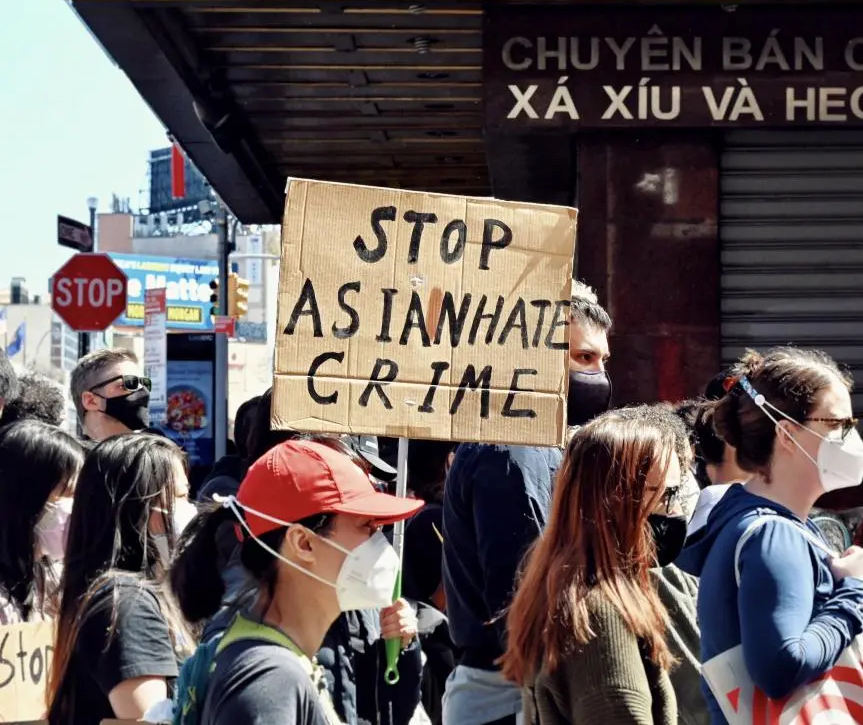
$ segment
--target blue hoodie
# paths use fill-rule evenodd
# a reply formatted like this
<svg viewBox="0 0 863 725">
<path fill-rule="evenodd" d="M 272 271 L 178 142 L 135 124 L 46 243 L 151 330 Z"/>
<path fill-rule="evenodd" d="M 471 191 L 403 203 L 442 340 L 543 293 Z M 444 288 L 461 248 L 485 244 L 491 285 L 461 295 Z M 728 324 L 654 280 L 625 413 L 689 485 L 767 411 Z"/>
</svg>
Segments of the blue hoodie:
<svg viewBox="0 0 863 725">
<path fill-rule="evenodd" d="M 747 671 L 755 684 L 770 698 L 782 698 L 830 669 L 855 636 L 863 632 L 863 580 L 851 578 L 836 581 L 830 569 L 830 557 L 807 540 L 805 536 L 784 522 L 766 522 L 744 544 L 739 558 L 740 586 L 735 583 L 734 558 L 737 541 L 749 525 L 761 515 L 774 513 L 804 525 L 818 537 L 822 535 L 811 522 L 804 523 L 787 508 L 749 492 L 741 485 L 733 485 L 710 513 L 704 527 L 692 533 L 675 565 L 699 578 L 698 615 L 701 634 L 701 662 L 705 662 L 742 642 Z M 727 723 L 717 703 L 702 680 L 703 688 L 714 725 Z"/>
</svg>

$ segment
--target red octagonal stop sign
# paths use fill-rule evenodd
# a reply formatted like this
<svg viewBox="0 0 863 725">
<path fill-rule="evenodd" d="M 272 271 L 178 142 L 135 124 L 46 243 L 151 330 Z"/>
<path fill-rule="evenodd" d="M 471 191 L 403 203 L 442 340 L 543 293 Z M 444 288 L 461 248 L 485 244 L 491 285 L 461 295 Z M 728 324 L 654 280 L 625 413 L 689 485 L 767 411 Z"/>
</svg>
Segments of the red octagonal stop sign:
<svg viewBox="0 0 863 725">
<path fill-rule="evenodd" d="M 82 253 L 74 256 L 59 269 L 52 278 L 51 290 L 53 310 L 74 330 L 80 332 L 97 332 L 106 330 L 125 309 L 127 302 L 127 278 L 123 271 L 119 269 L 107 254 L 93 253 Z"/>
</svg>

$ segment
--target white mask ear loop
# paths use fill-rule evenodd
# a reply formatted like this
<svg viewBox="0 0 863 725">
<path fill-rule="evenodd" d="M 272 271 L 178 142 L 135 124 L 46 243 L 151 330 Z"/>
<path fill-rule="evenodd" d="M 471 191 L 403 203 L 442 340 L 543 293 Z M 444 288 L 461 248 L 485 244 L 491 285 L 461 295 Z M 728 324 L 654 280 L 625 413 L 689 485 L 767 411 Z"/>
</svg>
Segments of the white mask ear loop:
<svg viewBox="0 0 863 725">
<path fill-rule="evenodd" d="M 767 401 L 764 396 L 756 391 L 745 377 L 741 377 L 739 383 L 745 392 L 770 420 L 778 427 L 780 421 L 768 410 L 768 406 L 774 410 L 783 417 L 799 426 L 802 424 Z M 802 446 L 794 437 L 789 435 L 789 437 L 796 447 L 818 468 L 819 464 Z M 826 439 L 815 431 L 808 428 L 806 429 L 823 441 Z"/>
<path fill-rule="evenodd" d="M 244 506 L 232 495 L 226 497 L 214 496 L 214 500 L 230 510 L 243 528 L 252 539 L 266 551 L 279 560 L 312 578 L 335 589 L 337 585 L 328 581 L 293 562 L 287 559 L 253 534 L 240 509 L 244 509 L 257 516 L 289 528 L 296 524 L 282 521 Z"/>
</svg>

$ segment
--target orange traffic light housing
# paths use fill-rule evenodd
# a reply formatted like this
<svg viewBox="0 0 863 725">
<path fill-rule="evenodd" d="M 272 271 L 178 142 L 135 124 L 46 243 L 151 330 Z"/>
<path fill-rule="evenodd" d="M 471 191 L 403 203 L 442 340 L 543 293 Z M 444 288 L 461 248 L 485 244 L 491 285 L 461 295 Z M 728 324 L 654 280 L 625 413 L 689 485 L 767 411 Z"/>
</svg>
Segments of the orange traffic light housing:
<svg viewBox="0 0 863 725">
<path fill-rule="evenodd" d="M 248 312 L 249 281 L 239 277 L 236 273 L 231 273 L 228 278 L 228 315 L 235 318 L 240 318 L 245 316 Z"/>
</svg>

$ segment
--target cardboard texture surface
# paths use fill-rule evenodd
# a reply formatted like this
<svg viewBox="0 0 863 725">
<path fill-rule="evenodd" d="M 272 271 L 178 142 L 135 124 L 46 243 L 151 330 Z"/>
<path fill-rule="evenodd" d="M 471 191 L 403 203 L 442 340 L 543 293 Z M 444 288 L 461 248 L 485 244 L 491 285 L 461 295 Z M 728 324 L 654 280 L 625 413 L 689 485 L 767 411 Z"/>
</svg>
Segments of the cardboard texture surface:
<svg viewBox="0 0 863 725">
<path fill-rule="evenodd" d="M 22 722 L 39 720 L 46 714 L 45 693 L 53 652 L 54 629 L 52 622 L 38 622 L 0 626 L 0 722 Z"/>
<path fill-rule="evenodd" d="M 541 445 L 562 444 L 566 421 L 569 307 L 577 212 L 571 208 L 290 179 L 283 222 L 272 425 L 277 429 L 288 428 L 316 432 Z"/>
</svg>

